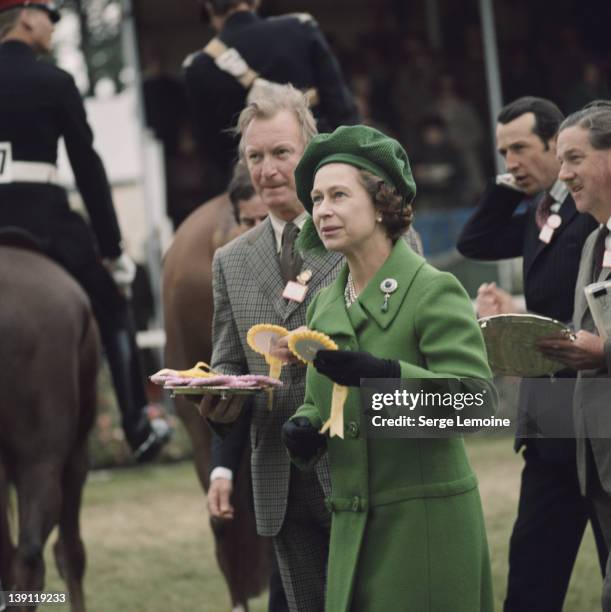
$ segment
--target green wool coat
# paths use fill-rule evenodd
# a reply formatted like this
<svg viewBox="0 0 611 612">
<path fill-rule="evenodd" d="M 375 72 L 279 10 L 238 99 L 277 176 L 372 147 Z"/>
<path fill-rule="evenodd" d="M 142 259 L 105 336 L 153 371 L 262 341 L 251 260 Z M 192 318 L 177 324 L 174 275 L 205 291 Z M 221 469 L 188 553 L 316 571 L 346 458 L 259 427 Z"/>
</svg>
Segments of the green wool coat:
<svg viewBox="0 0 611 612">
<path fill-rule="evenodd" d="M 477 480 L 470 467 L 461 437 L 442 439 L 409 439 L 367 438 L 358 388 L 351 388 L 344 408 L 345 439 L 336 437 L 326 440 L 331 469 L 332 495 L 326 502 L 332 513 L 326 608 L 328 612 L 366 611 L 371 612 L 493 612 L 493 602 L 489 556 Z M 365 350 L 378 357 L 400 360 L 402 378 L 438 378 L 469 377 L 482 379 L 481 386 L 494 395 L 484 344 L 467 294 L 452 274 L 436 271 L 402 241 L 398 240 L 390 255 L 355 302 L 348 310 L 343 299 L 348 270 L 343 269 L 335 283 L 319 292 L 308 311 L 308 328 L 326 333 L 344 350 Z M 333 382 L 308 366 L 305 401 L 295 416 L 307 417 L 314 426 L 320 428 L 329 415 Z M 388 312 L 382 312 L 383 295 L 379 288 L 381 281 L 390 277 L 398 280 L 398 289 L 390 296 Z M 301 469 L 311 469 L 318 457 L 306 464 L 292 458 Z"/>
</svg>

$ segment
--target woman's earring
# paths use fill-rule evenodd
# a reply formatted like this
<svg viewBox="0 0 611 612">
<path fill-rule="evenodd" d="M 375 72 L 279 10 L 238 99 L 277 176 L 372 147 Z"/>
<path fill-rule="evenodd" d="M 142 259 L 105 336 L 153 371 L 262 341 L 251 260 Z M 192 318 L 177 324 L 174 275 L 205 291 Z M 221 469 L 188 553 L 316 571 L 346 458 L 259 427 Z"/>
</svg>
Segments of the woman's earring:
<svg viewBox="0 0 611 612">
<path fill-rule="evenodd" d="M 381 223 L 382 221 L 382 216 L 380 215 L 379 214 L 376 218 L 376 222 Z"/>
</svg>

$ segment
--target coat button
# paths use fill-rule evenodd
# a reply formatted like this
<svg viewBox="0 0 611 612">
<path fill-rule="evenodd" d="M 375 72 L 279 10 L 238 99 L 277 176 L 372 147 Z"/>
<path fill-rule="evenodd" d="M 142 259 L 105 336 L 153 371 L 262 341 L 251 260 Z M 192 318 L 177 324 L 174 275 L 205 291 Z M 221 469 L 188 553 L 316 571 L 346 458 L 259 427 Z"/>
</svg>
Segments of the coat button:
<svg viewBox="0 0 611 612">
<path fill-rule="evenodd" d="M 326 497 L 324 501 L 324 504 L 329 513 L 334 511 L 334 505 L 332 500 L 330 497 Z"/>
<path fill-rule="evenodd" d="M 351 508 L 353 512 L 358 512 L 360 509 L 360 498 L 357 496 L 355 496 L 352 501 L 352 506 Z"/>
<path fill-rule="evenodd" d="M 359 425 L 356 421 L 350 421 L 347 425 L 346 429 L 347 431 L 348 436 L 352 438 L 358 438 L 360 430 Z"/>
</svg>

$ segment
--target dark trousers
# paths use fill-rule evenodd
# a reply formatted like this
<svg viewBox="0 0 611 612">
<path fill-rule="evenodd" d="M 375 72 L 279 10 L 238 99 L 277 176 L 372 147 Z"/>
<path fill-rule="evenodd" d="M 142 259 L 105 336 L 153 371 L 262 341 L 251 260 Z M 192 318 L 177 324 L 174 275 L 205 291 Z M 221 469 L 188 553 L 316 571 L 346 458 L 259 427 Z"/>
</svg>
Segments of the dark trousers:
<svg viewBox="0 0 611 612">
<path fill-rule="evenodd" d="M 283 587 L 275 551 L 275 548 L 272 552 L 272 570 L 270 578 L 268 608 L 268 612 L 289 612 L 288 604 L 285 592 Z"/>
<path fill-rule="evenodd" d="M 324 493 L 315 472 L 303 472 L 291 465 L 289 495 L 284 523 L 280 531 L 273 539 L 275 552 L 290 612 L 323 612 L 324 608 L 331 517 L 324 503 Z"/>
<path fill-rule="evenodd" d="M 552 460 L 543 458 L 536 445 L 547 440 L 527 441 L 524 455 L 525 463 L 522 476 L 518 514 L 510 541 L 508 588 L 503 612 L 561 612 L 573 567 L 587 522 L 591 519 L 602 573 L 604 574 L 608 554 L 604 539 L 591 501 L 581 496 L 578 482 L 575 459 Z M 574 440 L 563 440 L 568 444 L 576 445 Z M 561 440 L 552 440 L 557 444 Z"/>
</svg>

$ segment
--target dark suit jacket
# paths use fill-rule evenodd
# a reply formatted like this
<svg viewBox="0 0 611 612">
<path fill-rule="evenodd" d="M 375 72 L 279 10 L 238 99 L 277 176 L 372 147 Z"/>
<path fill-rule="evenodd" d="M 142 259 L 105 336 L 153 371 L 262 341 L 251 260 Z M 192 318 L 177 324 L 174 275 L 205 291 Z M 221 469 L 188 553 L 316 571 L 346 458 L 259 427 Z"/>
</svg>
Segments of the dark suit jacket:
<svg viewBox="0 0 611 612">
<path fill-rule="evenodd" d="M 235 48 L 250 67 L 267 80 L 280 84 L 290 83 L 302 90 L 316 87 L 321 102 L 313 109 L 317 119 L 322 119 L 319 131 L 331 131 L 340 125 L 359 123 L 359 117 L 355 103 L 345 83 L 339 66 L 316 22 L 308 15 L 289 15 L 264 19 L 249 11 L 240 11 L 230 16 L 219 35 L 220 40 L 230 48 Z M 216 164 L 222 173 L 228 173 L 236 157 L 236 141 L 226 130 L 235 126 L 240 111 L 244 108 L 248 92 L 236 79 L 220 69 L 212 58 L 202 51 L 198 51 L 187 58 L 184 65 L 186 86 L 192 107 L 196 137 L 200 148 L 210 162 Z"/>
<path fill-rule="evenodd" d="M 567 196 L 559 212 L 563 222 L 556 231 L 551 242 L 547 245 L 538 239 L 539 229 L 535 220 L 535 212 L 540 196 L 529 198 L 512 189 L 494 184 L 483 195 L 474 213 L 459 237 L 457 248 L 465 257 L 480 260 L 496 260 L 523 256 L 523 277 L 526 306 L 528 311 L 569 323 L 572 319 L 575 286 L 582 247 L 587 237 L 597 225 L 591 215 L 579 215 L 571 196 Z M 517 433 L 516 451 L 523 445 L 521 435 L 536 433 L 537 412 L 550 404 L 545 399 L 541 385 L 524 379 L 520 392 L 520 414 Z M 567 461 L 574 457 L 574 444 L 572 440 L 549 439 L 533 439 L 528 442 L 535 446 L 541 455 L 550 460 Z M 556 405 L 552 407 L 565 422 L 571 432 L 572 412 L 571 396 L 567 394 L 562 406 Z M 563 371 L 561 377 L 575 377 L 575 372 Z"/>
<path fill-rule="evenodd" d="M 232 427 L 227 429 L 226 435 L 222 436 L 213 430 L 210 471 L 214 470 L 217 467 L 224 467 L 230 469 L 233 473 L 234 478 L 237 476 L 242 459 L 243 454 L 247 447 L 247 444 L 252 415 L 252 400 L 249 407 L 245 404 L 238 419 Z"/>
</svg>

